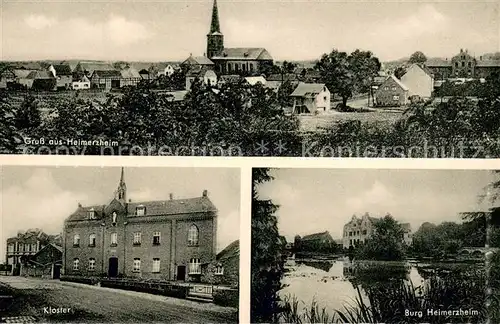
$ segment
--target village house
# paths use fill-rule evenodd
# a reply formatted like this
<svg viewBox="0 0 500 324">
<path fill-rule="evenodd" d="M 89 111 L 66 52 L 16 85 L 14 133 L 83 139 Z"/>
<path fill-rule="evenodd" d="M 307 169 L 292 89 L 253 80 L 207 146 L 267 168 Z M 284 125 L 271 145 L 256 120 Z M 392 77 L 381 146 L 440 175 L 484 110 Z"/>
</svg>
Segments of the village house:
<svg viewBox="0 0 500 324">
<path fill-rule="evenodd" d="M 301 249 L 304 251 L 330 251 L 336 244 L 334 240 L 328 231 L 316 233 L 303 236 L 300 241 Z"/>
<path fill-rule="evenodd" d="M 391 75 L 381 84 L 375 92 L 374 97 L 374 102 L 375 106 L 382 107 L 395 107 L 404 106 L 408 104 L 409 100 L 409 91 L 408 87 L 399 80 L 393 75 Z"/>
<path fill-rule="evenodd" d="M 49 243 L 43 247 L 37 252 L 33 255 L 28 257 L 21 265 L 20 275 L 25 276 L 30 276 L 54 279 L 60 278 L 60 275 L 62 263 L 62 247 L 59 245 L 53 243 Z"/>
<path fill-rule="evenodd" d="M 84 75 L 90 78 L 94 72 L 95 71 L 109 71 L 116 70 L 112 65 L 106 62 L 90 61 L 80 61 L 76 66 L 74 70 L 74 73 L 76 77 L 80 77 L 80 76 Z"/>
<path fill-rule="evenodd" d="M 7 66 L 3 68 L 0 72 L 0 88 L 7 89 L 5 88 L 10 88 L 17 82 L 16 78 L 17 78 L 12 68 Z"/>
<path fill-rule="evenodd" d="M 191 53 L 190 55 L 186 60 L 181 63 L 181 66 L 188 70 L 195 68 L 199 68 L 203 67 L 212 68 L 213 70 L 214 64 L 211 60 L 204 56 L 193 56 Z"/>
<path fill-rule="evenodd" d="M 175 67 L 171 64 L 167 64 L 165 65 L 163 64 L 159 66 L 159 71 L 157 72 L 157 76 L 172 76 L 178 67 Z"/>
<path fill-rule="evenodd" d="M 365 243 L 368 238 L 373 234 L 375 229 L 374 224 L 382 219 L 380 218 L 376 218 L 369 215 L 369 213 L 365 213 L 360 219 L 354 214 L 351 219 L 348 223 L 344 225 L 343 232 L 343 247 L 346 249 L 352 246 L 354 247 L 359 244 Z M 405 235 L 401 238 L 404 243 L 410 245 L 412 239 L 411 228 L 409 223 L 400 224 L 403 229 Z"/>
<path fill-rule="evenodd" d="M 57 90 L 57 81 L 52 72 L 44 70 L 31 71 L 26 78 L 27 82 L 27 88 L 39 91 L 48 91 Z"/>
<path fill-rule="evenodd" d="M 293 73 L 286 73 L 284 74 L 272 74 L 267 77 L 266 78 L 266 87 L 268 87 L 272 89 L 276 92 L 278 91 L 281 86 L 284 82 L 288 82 L 295 88 L 300 82 L 300 81 L 297 75 Z"/>
<path fill-rule="evenodd" d="M 91 84 L 91 88 L 100 89 L 107 91 L 114 89 L 120 88 L 121 86 L 122 75 L 120 71 L 116 70 L 94 70 L 90 78 Z"/>
<path fill-rule="evenodd" d="M 434 88 L 434 80 L 433 76 L 431 72 L 428 68 L 423 65 L 413 64 L 408 68 L 406 73 L 401 77 L 401 81 L 409 90 L 409 98 L 416 97 L 426 99 L 431 98 Z"/>
<path fill-rule="evenodd" d="M 61 238 L 60 235 L 49 235 L 38 229 L 30 229 L 25 232 L 18 232 L 17 236 L 8 238 L 6 244 L 7 249 L 6 252 L 6 263 L 13 266 L 13 270 L 14 274 L 19 274 L 20 270 L 20 265 L 41 250 L 46 244 L 53 243 L 60 246 L 61 242 Z"/>
<path fill-rule="evenodd" d="M 211 68 L 207 67 L 203 67 L 197 66 L 188 71 L 186 75 L 186 83 L 185 90 L 190 90 L 193 83 L 197 79 L 202 81 L 206 85 L 213 86 L 217 86 L 217 76 L 215 72 Z"/>
<path fill-rule="evenodd" d="M 131 67 L 130 67 L 120 71 L 121 75 L 120 83 L 120 87 L 129 86 L 136 86 L 141 80 L 142 82 L 142 78 L 141 76 L 137 70 Z"/>
<path fill-rule="evenodd" d="M 216 255 L 216 260 L 202 265 L 202 281 L 208 283 L 233 287 L 235 288 L 239 286 L 239 262 L 240 254 L 239 239 L 230 244 Z"/>
<path fill-rule="evenodd" d="M 70 66 L 66 64 L 57 64 L 53 65 L 50 65 L 48 69 L 53 75 L 56 79 L 56 88 L 59 90 L 64 90 L 71 89 L 72 85 L 73 78 L 72 71 Z"/>
<path fill-rule="evenodd" d="M 114 198 L 106 205 L 83 206 L 79 205 L 76 211 L 67 218 L 64 224 L 63 271 L 65 275 L 82 276 L 132 277 L 197 282 L 202 282 L 202 265 L 216 261 L 217 210 L 209 198 L 205 189 L 200 197 L 184 199 L 175 199 L 171 193 L 169 199 L 158 201 L 141 201 L 137 202 L 127 199 L 127 188 L 122 167 L 120 180 Z"/>
<path fill-rule="evenodd" d="M 323 84 L 315 83 L 305 83 L 301 82 L 293 92 L 290 96 L 294 99 L 292 112 L 297 114 L 301 114 L 305 113 L 310 114 L 316 114 L 328 111 L 330 110 L 330 92 L 327 87 Z"/>
<path fill-rule="evenodd" d="M 78 79 L 73 81 L 72 84 L 72 89 L 75 90 L 86 90 L 91 88 L 91 83 L 88 77 L 84 75 Z"/>
</svg>

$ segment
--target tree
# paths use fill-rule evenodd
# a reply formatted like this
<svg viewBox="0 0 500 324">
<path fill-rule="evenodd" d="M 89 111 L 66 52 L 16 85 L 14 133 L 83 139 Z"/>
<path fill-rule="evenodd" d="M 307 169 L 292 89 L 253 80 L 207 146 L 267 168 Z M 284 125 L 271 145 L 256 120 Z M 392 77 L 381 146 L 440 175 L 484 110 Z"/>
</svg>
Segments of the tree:
<svg viewBox="0 0 500 324">
<path fill-rule="evenodd" d="M 284 247 L 278 231 L 276 213 L 279 207 L 270 200 L 265 200 L 260 198 L 258 192 L 258 186 L 265 182 L 272 180 L 268 169 L 253 168 L 252 173 L 252 179 L 253 183 L 252 192 L 252 225 L 251 231 L 252 235 L 251 272 L 251 323 L 277 323 L 280 309 L 278 292 L 281 288 L 281 279 L 283 275 L 284 263 Z"/>
<path fill-rule="evenodd" d="M 278 100 L 281 107 L 290 107 L 293 105 L 293 101 L 291 97 L 290 96 L 293 92 L 295 88 L 294 87 L 290 81 L 291 80 L 285 80 L 281 85 L 278 90 Z"/>
<path fill-rule="evenodd" d="M 363 93 L 369 90 L 372 78 L 376 76 L 381 66 L 379 61 L 371 52 L 356 50 L 349 55 L 344 52 L 340 52 L 334 49 L 331 53 L 323 55 L 315 67 L 320 73 L 323 80 L 330 91 L 342 97 L 342 103 L 345 108 L 347 101 L 355 93 Z"/>
<path fill-rule="evenodd" d="M 401 79 L 402 77 L 406 72 L 406 71 L 405 67 L 401 66 L 399 66 L 395 69 L 394 74 L 398 79 Z"/>
<path fill-rule="evenodd" d="M 302 239 L 300 235 L 296 235 L 294 238 L 294 253 L 300 252 L 302 249 Z"/>
<path fill-rule="evenodd" d="M 11 154 L 16 153 L 18 146 L 22 139 L 15 125 L 14 116 L 14 112 L 10 103 L 9 94 L 4 90 L 0 90 L 0 153 L 5 154 Z"/>
<path fill-rule="evenodd" d="M 402 260 L 405 255 L 405 249 L 403 241 L 403 237 L 404 231 L 400 224 L 390 215 L 386 215 L 386 216 L 374 224 L 374 232 L 366 242 L 358 248 L 355 254 L 356 258 L 363 259 L 368 259 L 390 261 Z"/>
<path fill-rule="evenodd" d="M 286 61 L 284 61 L 281 68 L 281 72 L 285 74 L 291 73 L 295 73 L 294 72 L 297 67 L 297 63 L 290 62 Z"/>
<path fill-rule="evenodd" d="M 40 126 L 42 122 L 41 115 L 35 97 L 28 95 L 24 99 L 21 105 L 14 115 L 15 126 L 20 130 L 26 130 L 31 131 L 36 128 Z"/>
<path fill-rule="evenodd" d="M 415 51 L 410 57 L 408 62 L 411 64 L 416 63 L 424 63 L 427 61 L 427 57 L 420 51 Z"/>
</svg>

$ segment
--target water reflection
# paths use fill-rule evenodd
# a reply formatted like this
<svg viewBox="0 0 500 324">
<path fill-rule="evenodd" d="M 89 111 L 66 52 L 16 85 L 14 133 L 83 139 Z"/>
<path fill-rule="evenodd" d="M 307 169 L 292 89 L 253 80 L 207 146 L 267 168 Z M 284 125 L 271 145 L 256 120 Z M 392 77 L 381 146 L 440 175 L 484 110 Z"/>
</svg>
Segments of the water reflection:
<svg viewBox="0 0 500 324">
<path fill-rule="evenodd" d="M 398 299 L 411 295 L 414 289 L 417 297 L 426 294 L 427 298 L 429 288 L 435 291 L 444 292 L 442 296 L 434 294 L 432 302 L 437 307 L 444 304 L 448 307 L 454 307 L 454 303 L 458 305 L 465 302 L 466 307 L 475 305 L 475 301 L 480 301 L 481 296 L 475 295 L 472 299 L 463 300 L 452 299 L 458 288 L 466 292 L 472 282 L 472 287 L 479 287 L 479 293 L 483 288 L 480 276 L 468 276 L 482 271 L 480 264 L 438 264 L 407 262 L 351 262 L 347 259 L 334 261 L 320 260 L 296 260 L 292 263 L 287 263 L 288 271 L 282 281 L 286 287 L 279 292 L 281 296 L 297 296 L 305 308 L 314 301 L 332 313 L 336 310 L 343 310 L 345 306 L 354 304 L 356 298 L 361 298 L 367 304 L 377 304 L 376 308 L 381 312 L 393 312 L 391 300 Z M 449 303 L 438 298 L 449 298 Z M 435 281 L 436 278 L 445 280 Z M 435 290 L 437 284 L 439 289 Z"/>
</svg>

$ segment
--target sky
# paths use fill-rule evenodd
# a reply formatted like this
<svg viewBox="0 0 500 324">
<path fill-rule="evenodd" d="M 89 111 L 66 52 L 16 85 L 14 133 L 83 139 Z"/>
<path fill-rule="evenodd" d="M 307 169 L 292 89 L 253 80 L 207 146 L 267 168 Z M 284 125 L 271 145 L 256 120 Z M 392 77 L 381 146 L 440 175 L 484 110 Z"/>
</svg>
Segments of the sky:
<svg viewBox="0 0 500 324">
<path fill-rule="evenodd" d="M 110 202 L 119 182 L 121 169 L 116 167 L 57 167 L 5 166 L 1 168 L 0 195 L 0 263 L 5 260 L 5 243 L 7 238 L 16 236 L 18 231 L 25 231 L 31 228 L 39 228 L 48 234 L 62 233 L 63 221 L 77 209 L 78 203 L 83 205 L 106 204 Z M 208 196 L 218 210 L 217 250 L 219 251 L 235 240 L 239 239 L 240 199 L 240 171 L 236 168 L 127 168 L 125 170 L 125 180 L 127 187 L 127 198 L 133 201 L 164 200 L 169 199 L 169 194 L 173 192 L 174 198 L 184 198 L 201 197 L 204 189 L 208 190 Z"/>
<path fill-rule="evenodd" d="M 351 51 L 357 48 L 371 51 L 383 61 L 407 57 L 417 50 L 423 51 L 429 57 L 451 57 L 463 48 L 478 56 L 485 53 L 498 51 L 500 47 L 499 38 L 500 23 L 499 12 L 500 2 L 493 0 L 464 1 L 460 0 L 435 1 L 409 0 L 355 0 L 351 1 L 329 0 L 218 0 L 220 23 L 226 47 L 265 47 L 276 60 L 304 60 L 315 59 L 335 48 L 345 51 Z M 90 59 L 140 61 L 158 61 L 183 60 L 190 55 L 203 55 L 206 49 L 206 38 L 211 18 L 212 0 L 138 0 L 132 1 L 116 0 L 112 1 L 46 0 L 31 1 L 23 0 L 2 0 L 1 5 L 0 58 L 4 60 L 58 59 Z"/>
<path fill-rule="evenodd" d="M 332 169 L 273 169 L 271 172 L 275 180 L 259 185 L 258 192 L 260 198 L 270 199 L 280 206 L 277 212 L 279 232 L 292 242 L 295 235 L 303 236 L 328 230 L 334 239 L 341 239 L 343 227 L 354 215 L 361 216 L 368 212 L 375 217 L 382 217 L 389 213 L 400 223 L 410 223 L 413 232 L 417 231 L 422 223 L 429 222 L 436 224 L 446 221 L 461 223 L 459 212 L 484 210 L 485 205 L 481 204 L 478 198 L 485 186 L 495 179 L 491 171 L 473 170 L 436 170 Z"/>
</svg>

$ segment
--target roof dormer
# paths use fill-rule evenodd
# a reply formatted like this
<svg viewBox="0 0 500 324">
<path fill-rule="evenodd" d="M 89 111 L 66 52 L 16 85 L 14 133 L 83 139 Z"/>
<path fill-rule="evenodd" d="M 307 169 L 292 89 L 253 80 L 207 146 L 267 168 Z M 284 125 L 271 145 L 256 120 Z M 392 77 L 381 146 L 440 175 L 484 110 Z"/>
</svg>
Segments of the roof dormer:
<svg viewBox="0 0 500 324">
<path fill-rule="evenodd" d="M 135 211 L 136 216 L 145 216 L 146 214 L 146 208 L 145 206 L 141 204 L 136 207 L 136 213 Z"/>
</svg>

